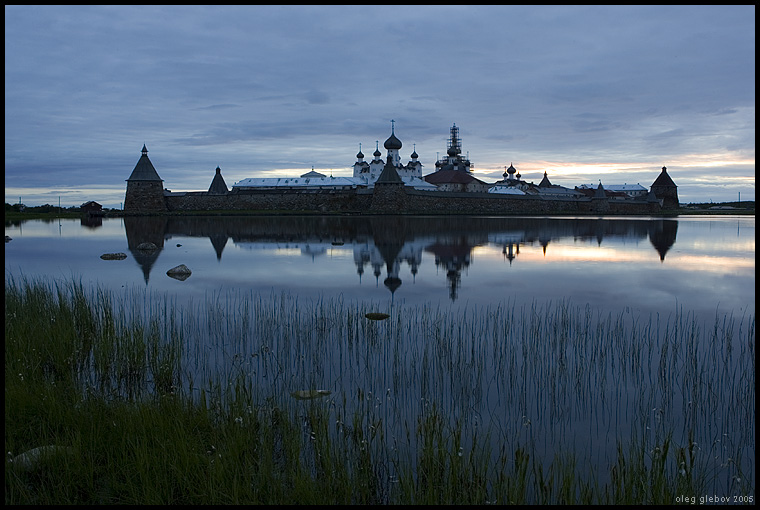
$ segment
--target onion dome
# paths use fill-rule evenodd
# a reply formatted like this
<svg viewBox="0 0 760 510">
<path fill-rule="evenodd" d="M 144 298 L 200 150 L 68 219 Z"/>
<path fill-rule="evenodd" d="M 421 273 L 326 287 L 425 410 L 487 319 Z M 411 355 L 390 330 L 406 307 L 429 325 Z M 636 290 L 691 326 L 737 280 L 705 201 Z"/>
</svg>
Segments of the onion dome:
<svg viewBox="0 0 760 510">
<path fill-rule="evenodd" d="M 510 174 L 514 174 L 516 173 L 516 169 L 513 166 L 511 162 L 510 165 L 507 171 Z"/>
<path fill-rule="evenodd" d="M 390 137 L 386 140 L 384 144 L 384 148 L 388 150 L 400 150 L 402 147 L 402 143 L 395 135 L 394 122 L 392 119 L 392 133 Z"/>
<path fill-rule="evenodd" d="M 389 276 L 384 280 L 384 284 L 391 292 L 393 294 L 401 284 L 402 282 L 400 278 L 396 277 Z"/>
<path fill-rule="evenodd" d="M 388 150 L 398 150 L 402 148 L 402 142 L 392 133 L 390 137 L 386 140 L 384 144 L 384 148 Z"/>
<path fill-rule="evenodd" d="M 373 155 L 375 158 L 379 158 L 381 156 L 381 152 L 379 150 L 378 146 L 379 142 L 376 142 L 376 149 L 373 154 Z"/>
<path fill-rule="evenodd" d="M 412 160 L 413 159 L 417 159 L 419 157 L 417 153 L 416 152 L 416 148 L 411 155 Z"/>
</svg>

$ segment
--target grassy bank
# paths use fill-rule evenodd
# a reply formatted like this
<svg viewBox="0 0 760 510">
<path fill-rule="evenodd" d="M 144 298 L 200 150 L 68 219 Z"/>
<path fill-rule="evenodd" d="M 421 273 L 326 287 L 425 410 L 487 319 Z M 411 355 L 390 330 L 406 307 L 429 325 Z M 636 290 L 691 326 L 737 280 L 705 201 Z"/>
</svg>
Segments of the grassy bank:
<svg viewBox="0 0 760 510">
<path fill-rule="evenodd" d="M 83 217 L 81 212 L 22 212 L 11 212 L 5 211 L 5 222 L 16 222 L 24 220 L 34 220 L 39 219 L 52 221 L 56 219 L 77 219 Z"/>
<path fill-rule="evenodd" d="M 719 317 L 713 330 L 699 329 L 690 318 L 661 325 L 628 323 L 620 317 L 595 320 L 592 313 L 560 304 L 529 310 L 486 310 L 452 318 L 431 310 L 391 311 L 387 320 L 369 320 L 367 306 L 333 301 L 305 304 L 280 296 L 215 299 L 188 308 L 127 291 L 121 296 L 71 283 L 6 279 L 5 390 L 6 504 L 670 504 L 710 494 L 728 498 L 730 503 L 750 503 L 754 493 L 754 474 L 742 471 L 749 441 L 754 449 L 754 317 L 745 322 L 734 341 L 732 321 Z M 537 426 L 522 415 L 518 431 L 483 421 L 474 426 L 458 407 L 472 409 L 473 389 L 506 378 L 518 399 L 534 385 L 577 386 L 578 395 L 606 386 L 609 363 L 626 365 L 611 376 L 646 379 L 644 365 L 658 366 L 651 391 L 660 406 L 687 388 L 696 421 L 715 420 L 716 413 L 736 418 L 731 428 L 715 427 L 723 443 L 710 445 L 659 422 L 657 434 L 648 434 L 644 421 L 619 441 L 617 457 L 607 465 L 589 465 L 570 451 L 560 451 L 545 459 L 524 431 Z M 329 379 L 331 356 L 346 358 L 346 366 L 358 367 L 362 379 L 339 375 L 349 382 L 322 392 L 301 393 Z M 522 336 L 520 354 L 499 335 Z M 562 396 L 548 397 L 550 413 L 564 405 Z M 382 381 L 383 395 L 370 394 L 370 379 Z M 536 386 L 537 395 L 563 390 Z M 413 416 L 403 409 L 407 402 L 418 410 Z M 723 395 L 734 393 L 735 402 L 723 402 Z M 721 494 L 714 494 L 714 481 L 720 479 Z M 389 426 L 408 419 L 412 422 L 397 428 Z M 404 394 L 420 383 L 420 393 Z M 469 381 L 464 387 L 452 387 L 452 382 Z M 707 355 L 702 340 L 713 343 Z M 371 356 L 388 361 L 382 367 Z M 732 364 L 738 354 L 745 362 Z"/>
</svg>

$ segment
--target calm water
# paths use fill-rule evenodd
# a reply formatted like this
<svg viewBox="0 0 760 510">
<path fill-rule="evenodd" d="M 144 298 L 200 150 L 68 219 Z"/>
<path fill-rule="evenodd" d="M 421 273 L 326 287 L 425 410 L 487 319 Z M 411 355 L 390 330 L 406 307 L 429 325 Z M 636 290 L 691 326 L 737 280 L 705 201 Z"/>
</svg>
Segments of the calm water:
<svg viewBox="0 0 760 510">
<path fill-rule="evenodd" d="M 341 296 L 350 300 L 368 300 L 400 306 L 430 303 L 458 307 L 566 299 L 602 310 L 670 313 L 680 307 L 702 314 L 754 311 L 755 255 L 755 217 L 681 217 L 677 219 L 499 218 L 308 217 L 138 218 L 108 219 L 89 227 L 78 220 L 30 221 L 6 226 L 6 235 L 13 239 L 5 247 L 5 273 L 81 279 L 115 289 L 136 285 L 184 299 L 226 290 L 289 291 L 305 298 Z M 165 272 L 181 263 L 189 267 L 193 274 L 185 281 L 169 278 Z M 129 258 L 121 261 L 104 261 L 100 254 L 123 251 Z M 142 252 L 135 247 L 148 240 L 161 248 L 155 252 Z"/>
<path fill-rule="evenodd" d="M 87 226 L 78 220 L 30 221 L 6 226 L 6 278 L 12 275 L 78 281 L 111 289 L 144 289 L 182 304 L 217 302 L 210 315 L 237 303 L 230 295 L 292 295 L 304 309 L 329 300 L 368 303 L 372 310 L 417 313 L 419 325 L 406 325 L 405 342 L 379 342 L 380 338 L 396 338 L 392 321 L 366 326 L 352 342 L 343 341 L 347 334 L 312 313 L 306 323 L 261 330 L 238 322 L 233 330 L 198 324 L 209 331 L 205 346 L 188 346 L 202 370 L 241 371 L 263 391 L 278 395 L 313 386 L 330 389 L 345 417 L 358 408 L 385 425 L 388 438 L 414 437 L 415 420 L 435 403 L 469 433 L 495 425 L 496 449 L 512 441 L 527 442 L 550 460 L 552 452 L 569 448 L 594 465 L 614 464 L 617 441 L 630 439 L 637 430 L 675 430 L 674 441 L 683 445 L 689 430 L 694 431 L 721 495 L 736 492 L 738 475 L 754 477 L 754 384 L 755 218 L 735 216 L 660 218 L 333 217 L 296 216 L 290 217 L 107 218 Z M 541 319 L 544 310 L 554 314 L 565 305 L 589 318 L 588 343 L 541 343 L 548 325 L 561 323 Z M 673 329 L 683 315 L 694 319 L 709 333 L 717 317 L 734 317 L 738 323 L 715 332 L 716 341 L 706 333 L 697 349 L 691 352 Z M 511 314 L 535 319 L 536 341 L 526 343 L 518 327 L 502 338 L 490 335 L 494 322 Z M 593 321 L 620 317 L 630 333 L 609 338 L 595 337 Z M 181 263 L 189 267 L 193 275 L 182 281 L 165 273 Z M 441 331 L 459 331 L 455 344 L 436 343 Z M 99 255 L 117 252 L 128 254 L 124 261 L 103 261 Z M 143 241 L 160 247 L 149 253 L 136 248 Z"/>
</svg>

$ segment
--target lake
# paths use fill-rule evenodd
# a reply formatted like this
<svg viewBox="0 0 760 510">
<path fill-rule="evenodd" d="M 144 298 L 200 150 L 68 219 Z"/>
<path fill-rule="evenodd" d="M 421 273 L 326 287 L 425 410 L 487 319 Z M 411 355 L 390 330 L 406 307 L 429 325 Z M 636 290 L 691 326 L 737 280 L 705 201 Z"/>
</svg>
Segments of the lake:
<svg viewBox="0 0 760 510">
<path fill-rule="evenodd" d="M 274 217 L 188 217 L 93 219 L 91 226 L 80 220 L 30 221 L 6 226 L 6 234 L 14 240 L 6 244 L 5 272 L 61 278 L 74 277 L 115 289 L 138 284 L 153 291 L 189 298 L 225 290 L 286 291 L 308 298 L 342 295 L 345 299 L 368 300 L 403 306 L 433 303 L 448 307 L 476 307 L 505 301 L 526 302 L 565 298 L 603 310 L 671 313 L 679 306 L 700 313 L 754 311 L 755 243 L 755 217 L 680 217 L 676 219 L 627 218 L 351 217 L 322 216 Z M 165 272 L 181 263 L 189 267 L 193 274 L 183 282 L 169 277 Z M 112 252 L 126 252 L 128 260 L 105 261 L 99 255 Z M 160 247 L 155 253 L 137 250 L 138 244 L 148 241 Z"/>
<path fill-rule="evenodd" d="M 497 445 L 527 444 L 546 457 L 569 448 L 582 462 L 609 467 L 614 462 L 617 442 L 639 436 L 654 443 L 671 433 L 676 444 L 699 444 L 714 484 L 724 492 L 736 492 L 740 478 L 754 482 L 754 392 L 755 218 L 750 216 L 613 217 L 289 216 L 186 216 L 6 222 L 5 276 L 75 281 L 133 295 L 145 291 L 146 300 L 167 300 L 195 311 L 182 316 L 187 328 L 205 332 L 184 351 L 195 355 L 191 378 L 237 371 L 267 394 L 280 395 L 312 387 L 327 388 L 342 418 L 359 409 L 383 423 L 389 438 L 409 437 L 417 418 L 435 406 L 468 432 L 496 428 L 490 439 Z M 339 316 L 356 304 L 364 311 L 391 313 L 392 320 L 354 327 L 343 324 Z M 183 263 L 193 272 L 187 279 L 170 278 L 166 271 Z M 274 309 L 256 303 L 256 296 L 276 296 Z M 101 254 L 125 252 L 125 260 L 102 260 Z M 283 324 L 264 324 L 269 316 L 279 316 Z M 145 242 L 155 243 L 156 250 L 137 249 Z"/>
</svg>

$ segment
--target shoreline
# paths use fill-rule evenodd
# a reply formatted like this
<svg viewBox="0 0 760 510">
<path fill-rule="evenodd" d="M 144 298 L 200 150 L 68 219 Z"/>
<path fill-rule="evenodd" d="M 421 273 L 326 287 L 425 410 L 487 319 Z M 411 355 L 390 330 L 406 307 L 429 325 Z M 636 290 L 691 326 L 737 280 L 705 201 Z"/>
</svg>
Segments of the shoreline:
<svg viewBox="0 0 760 510">
<path fill-rule="evenodd" d="M 140 212 L 106 211 L 101 216 L 107 218 L 137 216 L 407 216 L 411 217 L 422 216 L 480 216 L 503 217 L 518 217 L 522 216 L 537 217 L 658 217 L 672 218 L 682 216 L 755 216 L 755 207 L 751 209 L 702 209 L 682 208 L 675 210 L 647 214 L 597 213 L 558 213 L 546 214 L 524 213 L 496 214 L 479 214 L 448 212 L 444 213 L 433 212 L 424 214 L 412 213 L 383 213 L 332 211 L 257 210 L 202 210 L 190 211 Z M 5 212 L 5 222 L 36 219 L 74 219 L 83 217 L 85 213 L 73 212 L 52 212 L 48 213 L 22 212 Z"/>
</svg>

